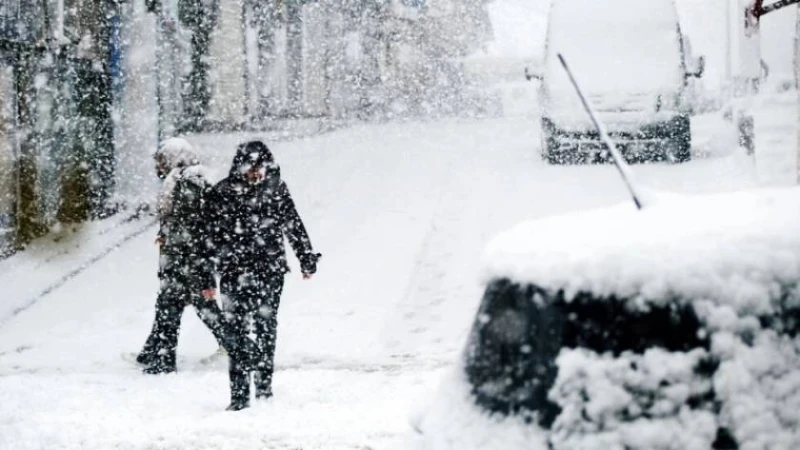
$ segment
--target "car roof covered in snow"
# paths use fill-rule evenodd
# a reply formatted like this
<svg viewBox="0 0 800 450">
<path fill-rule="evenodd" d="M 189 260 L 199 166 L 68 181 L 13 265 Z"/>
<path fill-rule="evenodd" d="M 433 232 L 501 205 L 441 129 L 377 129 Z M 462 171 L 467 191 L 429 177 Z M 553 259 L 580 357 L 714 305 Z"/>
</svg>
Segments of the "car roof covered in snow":
<svg viewBox="0 0 800 450">
<path fill-rule="evenodd" d="M 705 300 L 732 306 L 739 314 L 769 314 L 774 312 L 776 296 L 798 297 L 798 279 L 800 275 L 800 188 L 788 188 L 691 197 L 661 196 L 640 212 L 630 203 L 606 209 L 575 213 L 523 223 L 499 235 L 489 244 L 485 256 L 485 266 L 490 279 L 507 278 L 520 283 L 531 283 L 553 292 L 563 290 L 567 299 L 579 292 L 589 292 L 602 298 L 613 295 L 634 300 L 639 304 L 666 302 L 672 299 Z"/>
</svg>

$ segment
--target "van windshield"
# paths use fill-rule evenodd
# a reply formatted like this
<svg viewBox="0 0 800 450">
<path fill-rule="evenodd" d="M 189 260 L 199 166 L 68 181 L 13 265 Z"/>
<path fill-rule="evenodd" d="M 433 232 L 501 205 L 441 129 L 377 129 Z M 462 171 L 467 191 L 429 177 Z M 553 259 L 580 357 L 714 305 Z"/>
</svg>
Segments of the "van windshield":
<svg viewBox="0 0 800 450">
<path fill-rule="evenodd" d="M 677 13 L 672 0 L 604 0 L 600 9 L 597 0 L 554 0 L 550 16 L 546 69 L 547 82 L 551 93 L 572 92 L 572 88 L 557 59 L 557 53 L 563 54 L 584 89 L 590 94 L 620 94 L 674 92 L 680 87 L 683 77 L 683 70 Z"/>
</svg>

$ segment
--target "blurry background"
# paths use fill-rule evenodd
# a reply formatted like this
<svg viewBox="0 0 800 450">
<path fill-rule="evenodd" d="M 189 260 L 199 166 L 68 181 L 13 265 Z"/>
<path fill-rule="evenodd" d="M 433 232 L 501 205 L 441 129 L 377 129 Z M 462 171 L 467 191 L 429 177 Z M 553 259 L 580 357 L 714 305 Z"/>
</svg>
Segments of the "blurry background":
<svg viewBox="0 0 800 450">
<path fill-rule="evenodd" d="M 541 63 L 549 0 L 318 0 L 4 0 L 0 6 L 0 253 L 7 253 L 57 224 L 106 217 L 121 209 L 135 209 L 151 201 L 156 184 L 150 172 L 150 154 L 163 137 L 190 133 L 283 130 L 292 135 L 317 133 L 357 122 L 377 122 L 440 117 L 529 116 L 537 127 L 536 83 L 524 80 L 523 70 Z M 739 0 L 677 0 L 683 30 L 692 42 L 694 54 L 706 56 L 707 68 L 700 94 L 709 112 L 722 111 L 731 96 L 734 76 L 728 56 L 727 7 Z M 796 89 L 793 72 L 796 7 L 767 17 L 762 27 L 762 58 L 769 73 L 762 82 L 762 92 L 785 92 Z"/>
</svg>

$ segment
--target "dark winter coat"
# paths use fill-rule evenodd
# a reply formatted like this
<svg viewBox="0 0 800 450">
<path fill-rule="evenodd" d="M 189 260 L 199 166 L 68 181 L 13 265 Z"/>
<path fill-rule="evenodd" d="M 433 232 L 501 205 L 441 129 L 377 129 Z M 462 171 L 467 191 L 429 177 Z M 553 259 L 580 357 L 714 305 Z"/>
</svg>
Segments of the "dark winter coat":
<svg viewBox="0 0 800 450">
<path fill-rule="evenodd" d="M 163 282 L 180 283 L 197 290 L 208 289 L 216 286 L 210 256 L 207 219 L 204 215 L 206 201 L 212 187 L 205 169 L 197 163 L 197 159 L 184 141 L 175 139 L 158 151 L 163 157 L 169 171 L 165 179 L 158 201 L 160 252 L 159 276 Z"/>
<path fill-rule="evenodd" d="M 288 188 L 281 178 L 279 169 L 265 145 L 258 143 L 254 150 L 250 144 L 240 146 L 228 177 L 216 185 L 212 191 L 208 205 L 213 237 L 212 241 L 220 273 L 223 278 L 233 279 L 244 274 L 260 276 L 282 275 L 289 271 L 284 242 L 285 235 L 298 258 L 304 274 L 315 274 L 319 254 L 314 253 L 307 231 L 296 209 Z M 252 164 L 260 165 L 266 173 L 266 179 L 257 185 L 249 182 L 242 176 Z"/>
</svg>

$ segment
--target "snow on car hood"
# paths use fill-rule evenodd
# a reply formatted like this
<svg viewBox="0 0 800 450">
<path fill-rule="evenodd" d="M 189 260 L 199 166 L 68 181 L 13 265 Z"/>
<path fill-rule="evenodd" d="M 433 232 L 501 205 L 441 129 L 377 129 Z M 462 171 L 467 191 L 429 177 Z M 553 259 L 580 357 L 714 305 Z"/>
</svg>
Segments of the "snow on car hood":
<svg viewBox="0 0 800 450">
<path fill-rule="evenodd" d="M 552 291 L 565 290 L 568 299 L 578 292 L 591 292 L 597 296 L 617 295 L 643 304 L 650 302 L 662 303 L 677 296 L 684 299 L 705 300 L 729 306 L 740 314 L 768 315 L 774 312 L 775 305 L 769 300 L 785 294 L 798 304 L 797 286 L 800 269 L 800 188 L 782 190 L 765 190 L 707 196 L 689 197 L 673 196 L 660 198 L 657 203 L 639 211 L 630 203 L 607 209 L 577 213 L 524 223 L 498 236 L 489 244 L 485 256 L 485 267 L 490 278 L 509 278 L 515 281 L 535 284 Z"/>
</svg>

